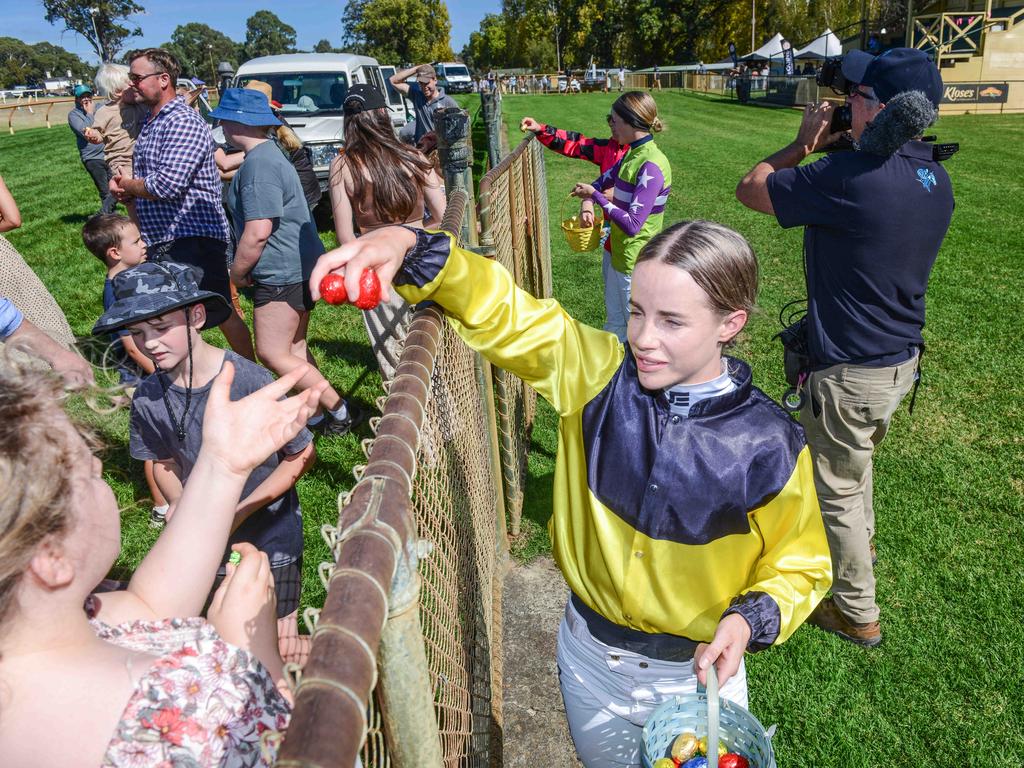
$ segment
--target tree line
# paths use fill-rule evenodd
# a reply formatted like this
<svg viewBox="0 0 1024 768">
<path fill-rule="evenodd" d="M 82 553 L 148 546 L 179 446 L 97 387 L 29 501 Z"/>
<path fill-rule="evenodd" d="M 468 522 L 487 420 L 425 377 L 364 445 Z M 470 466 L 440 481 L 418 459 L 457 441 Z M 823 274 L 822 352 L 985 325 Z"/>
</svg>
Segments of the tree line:
<svg viewBox="0 0 1024 768">
<path fill-rule="evenodd" d="M 740 56 L 750 51 L 752 9 L 757 47 L 778 31 L 794 45 L 806 44 L 828 27 L 844 38 L 859 33 L 862 14 L 873 31 L 903 29 L 907 8 L 904 0 L 864 0 L 863 4 L 846 0 L 503 0 L 501 13 L 487 15 L 462 51 L 462 59 L 477 72 L 499 67 L 553 71 L 557 68 L 585 68 L 590 64 L 632 67 L 718 61 L 727 58 L 729 42 L 734 42 Z M 928 0 L 918 0 L 918 5 L 926 5 Z"/>
<path fill-rule="evenodd" d="M 224 60 L 237 69 L 238 64 L 255 57 L 296 52 L 296 30 L 269 10 L 258 10 L 247 19 L 245 40 L 238 42 L 207 24 L 192 22 L 177 26 L 168 40 L 160 46 L 174 54 L 181 64 L 185 75 L 196 76 L 211 82 L 217 82 L 216 65 Z M 129 48 L 129 39 L 142 35 L 141 28 L 129 21 L 129 17 L 144 13 L 145 8 L 132 0 L 43 0 L 46 20 L 52 24 L 63 23 L 66 30 L 73 31 L 87 41 L 102 61 L 122 61 Z M 314 46 L 316 52 L 330 52 L 335 50 L 328 39 L 322 39 Z M 92 69 L 75 56 L 82 66 L 72 70 L 81 78 L 80 71 Z M 6 75 L 0 60 L 0 80 Z M 31 48 L 50 45 L 43 42 Z"/>
<path fill-rule="evenodd" d="M 485 15 L 460 56 L 477 73 L 493 68 L 526 68 L 541 71 L 587 67 L 592 61 L 600 65 L 638 67 L 725 59 L 731 41 L 742 55 L 750 48 L 752 11 L 756 46 L 778 31 L 795 45 L 805 44 L 828 27 L 844 38 L 858 33 L 863 13 L 874 31 L 887 26 L 890 31 L 904 27 L 907 8 L 902 0 L 682 0 L 503 0 L 501 12 Z M 342 50 L 372 56 L 384 64 L 404 64 L 454 59 L 450 41 L 451 23 L 445 0 L 346 0 L 340 20 Z M 216 82 L 216 65 L 223 60 L 236 65 L 254 57 L 296 52 L 296 30 L 269 10 L 258 10 L 246 22 L 246 40 L 238 42 L 206 24 L 195 22 L 179 25 L 164 46 L 178 57 L 186 74 Z M 48 22 L 63 24 L 87 40 L 102 60 L 119 60 L 129 39 L 143 32 L 128 19 L 146 10 L 134 0 L 42 0 Z M 4 67 L 0 60 L 0 76 L 24 82 L 23 65 Z M 330 40 L 321 39 L 313 49 L 317 52 L 336 52 Z M 931 0 L 911 0 L 918 5 L 927 5 Z M 32 58 L 23 51 L 16 61 Z M 50 50 L 40 56 L 55 58 Z"/>
</svg>

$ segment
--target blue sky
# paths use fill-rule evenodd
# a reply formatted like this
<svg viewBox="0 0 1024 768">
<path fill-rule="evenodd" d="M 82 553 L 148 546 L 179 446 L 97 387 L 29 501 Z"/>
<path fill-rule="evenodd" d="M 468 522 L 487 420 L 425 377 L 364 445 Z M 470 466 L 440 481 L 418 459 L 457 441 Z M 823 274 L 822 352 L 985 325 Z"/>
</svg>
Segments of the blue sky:
<svg viewBox="0 0 1024 768">
<path fill-rule="evenodd" d="M 160 44 L 168 40 L 177 25 L 192 22 L 206 23 L 237 41 L 244 40 L 246 19 L 259 9 L 273 10 L 284 22 L 296 28 L 298 48 L 311 49 L 320 39 L 327 38 L 336 46 L 340 46 L 343 0 L 326 3 L 321 0 L 256 0 L 136 0 L 147 12 L 131 19 L 143 30 L 142 38 L 130 38 L 125 45 L 132 47 Z M 75 33 L 63 31 L 63 24 L 50 25 L 45 21 L 42 3 L 37 0 L 15 0 L 5 4 L 4 23 L 0 29 L 0 36 L 15 37 L 27 43 L 50 42 L 59 45 L 91 62 L 97 62 L 97 57 L 88 44 Z M 452 26 L 452 46 L 456 53 L 467 43 L 470 33 L 476 30 L 485 13 L 500 12 L 501 0 L 447 0 Z"/>
</svg>

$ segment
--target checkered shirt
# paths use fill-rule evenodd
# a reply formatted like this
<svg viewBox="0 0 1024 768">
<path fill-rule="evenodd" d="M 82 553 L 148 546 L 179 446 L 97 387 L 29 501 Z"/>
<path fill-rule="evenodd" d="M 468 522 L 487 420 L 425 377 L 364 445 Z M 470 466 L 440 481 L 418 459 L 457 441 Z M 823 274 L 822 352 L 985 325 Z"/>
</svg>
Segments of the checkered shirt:
<svg viewBox="0 0 1024 768">
<path fill-rule="evenodd" d="M 136 207 L 142 235 L 149 245 L 191 236 L 203 236 L 229 242 L 229 230 L 222 204 L 222 186 L 214 158 L 215 147 L 209 126 L 196 111 L 176 97 L 162 107 L 155 117 L 151 116 L 147 119 L 135 143 L 133 162 L 135 176 L 144 180 L 147 191 L 157 199 L 137 198 Z"/>
</svg>

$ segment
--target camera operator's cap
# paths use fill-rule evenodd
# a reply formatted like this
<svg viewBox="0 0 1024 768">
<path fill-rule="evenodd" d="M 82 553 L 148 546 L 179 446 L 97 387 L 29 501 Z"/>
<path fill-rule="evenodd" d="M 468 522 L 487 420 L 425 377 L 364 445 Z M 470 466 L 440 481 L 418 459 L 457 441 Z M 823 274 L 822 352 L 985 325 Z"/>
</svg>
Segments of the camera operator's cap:
<svg viewBox="0 0 1024 768">
<path fill-rule="evenodd" d="M 75 86 L 73 92 L 74 97 L 77 98 L 87 94 L 91 95 L 95 92 L 88 86 L 84 84 L 80 84 Z"/>
<path fill-rule="evenodd" d="M 387 108 L 387 104 L 381 91 L 372 85 L 366 84 L 354 84 L 349 90 L 343 102 L 343 113 L 347 116 L 358 114 L 362 112 L 377 109 Z"/>
<path fill-rule="evenodd" d="M 281 121 L 274 115 L 267 97 L 262 92 L 245 88 L 230 88 L 225 90 L 217 107 L 209 113 L 211 117 L 257 127 L 281 125 Z"/>
<path fill-rule="evenodd" d="M 92 330 L 95 336 L 119 330 L 128 325 L 148 320 L 197 303 L 202 303 L 206 309 L 206 322 L 201 330 L 221 325 L 230 315 L 232 310 L 226 299 L 219 294 L 200 289 L 192 267 L 172 262 L 145 262 L 120 273 L 112 279 L 114 302 L 101 316 Z"/>
<path fill-rule="evenodd" d="M 416 79 L 420 82 L 427 82 L 436 78 L 436 72 L 432 65 L 424 64 L 418 67 L 416 71 Z"/>
<path fill-rule="evenodd" d="M 941 76 L 937 68 L 924 51 L 911 48 L 893 48 L 874 58 L 868 65 L 860 82 L 872 88 L 877 98 L 882 102 L 887 102 L 900 93 L 911 91 L 921 91 L 937 108 L 941 100 L 943 87 Z"/>
<path fill-rule="evenodd" d="M 849 82 L 858 84 L 863 83 L 863 79 L 868 66 L 874 59 L 874 56 L 863 51 L 857 50 L 852 50 L 842 57 L 841 64 L 841 71 L 845 79 Z"/>
</svg>

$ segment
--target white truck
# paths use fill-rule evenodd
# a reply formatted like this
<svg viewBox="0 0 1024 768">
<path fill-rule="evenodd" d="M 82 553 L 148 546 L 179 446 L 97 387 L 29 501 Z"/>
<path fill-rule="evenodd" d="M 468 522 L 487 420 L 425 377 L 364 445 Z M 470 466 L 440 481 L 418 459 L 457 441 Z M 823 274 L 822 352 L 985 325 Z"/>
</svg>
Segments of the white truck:
<svg viewBox="0 0 1024 768">
<path fill-rule="evenodd" d="M 437 76 L 438 84 L 448 94 L 472 92 L 473 88 L 472 78 L 466 65 L 460 62 L 439 62 L 433 64 Z"/>
<path fill-rule="evenodd" d="M 385 82 L 376 59 L 347 53 L 303 53 L 262 57 L 250 60 L 239 67 L 233 83 L 234 87 L 244 87 L 250 80 L 259 80 L 270 84 L 273 100 L 281 104 L 281 114 L 310 151 L 312 163 L 322 189 L 327 190 L 329 165 L 344 144 L 343 119 L 343 103 L 350 86 L 359 83 L 372 84 L 387 94 Z M 223 141 L 218 128 L 214 139 Z"/>
</svg>

